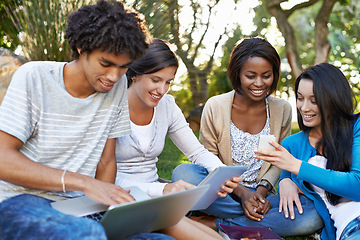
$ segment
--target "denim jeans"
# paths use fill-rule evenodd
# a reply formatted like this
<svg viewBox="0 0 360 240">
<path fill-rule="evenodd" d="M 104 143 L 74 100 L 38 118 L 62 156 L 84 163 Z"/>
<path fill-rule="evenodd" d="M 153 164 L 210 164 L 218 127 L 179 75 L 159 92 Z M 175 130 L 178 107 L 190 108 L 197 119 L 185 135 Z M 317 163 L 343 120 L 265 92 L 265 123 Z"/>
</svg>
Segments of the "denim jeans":
<svg viewBox="0 0 360 240">
<path fill-rule="evenodd" d="M 101 224 L 93 220 L 86 218 L 75 217 L 61 213 L 51 207 L 50 203 L 51 201 L 41 197 L 27 194 L 23 194 L 8 199 L 0 203 L 0 239 L 4 240 L 27 239 L 44 239 L 48 240 L 53 239 L 62 239 L 77 240 L 81 239 L 94 240 L 103 240 L 107 239 L 105 232 Z M 153 233 L 143 233 L 127 238 L 127 240 L 142 240 L 149 239 L 153 240 L 174 239 L 165 235 Z"/>
<path fill-rule="evenodd" d="M 271 205 L 271 209 L 264 215 L 264 219 L 258 222 L 250 219 L 246 217 L 239 198 L 231 194 L 227 194 L 224 198 L 220 197 L 206 209 L 200 211 L 216 217 L 215 222 L 219 229 L 219 224 L 230 225 L 253 226 L 262 226 L 269 227 L 279 235 L 283 236 L 308 235 L 313 233 L 320 229 L 324 226 L 323 222 L 316 210 L 312 201 L 303 195 L 300 196 L 300 200 L 303 208 L 303 214 L 299 214 L 295 206 L 295 219 L 285 218 L 283 213 L 279 213 L 279 203 L 280 199 L 279 195 L 269 195 L 267 198 Z M 190 183 L 197 185 L 209 174 L 204 167 L 196 164 L 186 163 L 178 166 L 174 169 L 172 177 L 173 181 L 183 180 Z M 256 189 L 249 189 L 254 191 Z"/>
<path fill-rule="evenodd" d="M 358 216 L 358 217 L 354 219 L 346 226 L 341 235 L 340 240 L 356 240 L 360 239 L 360 216 Z"/>
</svg>

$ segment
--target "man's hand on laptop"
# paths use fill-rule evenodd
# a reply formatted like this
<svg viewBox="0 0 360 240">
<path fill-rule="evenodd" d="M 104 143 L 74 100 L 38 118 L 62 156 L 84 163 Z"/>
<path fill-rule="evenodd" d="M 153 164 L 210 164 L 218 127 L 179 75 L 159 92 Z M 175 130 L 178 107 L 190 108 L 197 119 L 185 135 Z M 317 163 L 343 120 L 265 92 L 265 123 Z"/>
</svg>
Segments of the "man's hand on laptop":
<svg viewBox="0 0 360 240">
<path fill-rule="evenodd" d="M 111 183 L 105 182 L 96 179 L 92 179 L 88 183 L 83 192 L 86 195 L 93 200 L 109 206 L 128 202 L 135 201 L 135 199 L 129 194 L 130 190 L 125 190 L 121 188 L 121 187 Z"/>
<path fill-rule="evenodd" d="M 227 193 L 232 193 L 235 188 L 239 185 L 239 182 L 242 182 L 242 178 L 239 176 L 235 177 L 234 177 L 230 180 L 226 181 L 224 185 L 221 186 L 222 191 L 219 191 L 217 192 L 220 197 L 226 197 Z"/>
<path fill-rule="evenodd" d="M 173 183 L 169 183 L 165 185 L 163 192 L 163 194 L 166 194 L 180 191 L 188 189 L 194 188 L 195 186 L 182 180 L 180 180 Z"/>
</svg>

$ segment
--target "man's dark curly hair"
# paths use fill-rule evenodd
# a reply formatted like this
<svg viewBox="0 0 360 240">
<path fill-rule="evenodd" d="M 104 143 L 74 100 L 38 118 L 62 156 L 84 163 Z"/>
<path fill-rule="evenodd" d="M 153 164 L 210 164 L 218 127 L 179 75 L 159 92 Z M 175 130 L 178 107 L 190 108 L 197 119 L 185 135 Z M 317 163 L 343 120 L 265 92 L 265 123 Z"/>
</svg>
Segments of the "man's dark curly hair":
<svg viewBox="0 0 360 240">
<path fill-rule="evenodd" d="M 79 59 L 79 55 L 77 48 L 81 48 L 81 53 L 85 51 L 89 53 L 96 49 L 113 53 L 117 55 L 125 52 L 129 54 L 130 59 L 138 59 L 143 56 L 151 40 L 145 20 L 141 19 L 139 13 L 125 8 L 122 2 L 99 0 L 96 5 L 87 5 L 70 14 L 68 18 L 68 25 L 66 31 L 65 37 L 68 41 L 73 53 L 75 59 Z"/>
</svg>

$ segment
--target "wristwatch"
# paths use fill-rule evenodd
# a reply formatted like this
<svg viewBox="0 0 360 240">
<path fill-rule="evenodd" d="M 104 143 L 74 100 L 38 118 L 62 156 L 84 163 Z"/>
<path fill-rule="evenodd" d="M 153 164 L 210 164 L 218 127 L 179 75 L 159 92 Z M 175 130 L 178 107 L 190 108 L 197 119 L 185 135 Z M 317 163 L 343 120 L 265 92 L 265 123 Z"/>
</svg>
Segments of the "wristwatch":
<svg viewBox="0 0 360 240">
<path fill-rule="evenodd" d="M 270 191 L 272 187 L 270 183 L 266 180 L 261 180 L 258 185 L 257 188 L 259 186 L 263 186 L 269 190 L 267 191 Z"/>
</svg>

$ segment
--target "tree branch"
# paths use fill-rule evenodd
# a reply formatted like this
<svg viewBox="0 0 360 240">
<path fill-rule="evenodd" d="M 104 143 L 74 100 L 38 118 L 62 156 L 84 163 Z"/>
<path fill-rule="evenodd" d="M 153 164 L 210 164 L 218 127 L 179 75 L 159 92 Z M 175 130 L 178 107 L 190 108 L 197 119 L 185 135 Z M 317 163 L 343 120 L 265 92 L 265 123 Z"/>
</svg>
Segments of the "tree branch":
<svg viewBox="0 0 360 240">
<path fill-rule="evenodd" d="M 308 0 L 310 1 L 300 3 L 293 6 L 291 9 L 284 11 L 287 17 L 289 17 L 294 11 L 304 8 L 308 7 L 314 4 L 320 0 Z M 325 2 L 328 0 L 323 1 Z"/>
<path fill-rule="evenodd" d="M 205 69 L 205 71 L 210 71 L 212 67 L 215 53 L 218 46 L 224 34 L 225 35 L 227 32 L 228 23 L 227 26 L 225 28 L 223 33 L 219 35 L 219 37 L 217 41 L 214 46 L 213 51 L 210 57 L 210 60 L 209 60 Z"/>
<path fill-rule="evenodd" d="M 213 8 L 215 7 L 218 2 L 217 2 L 212 6 L 208 5 L 209 13 L 206 24 L 205 25 L 205 30 L 202 35 L 198 43 L 195 48 L 194 53 L 191 59 L 193 60 L 191 61 L 195 61 L 195 60 L 199 52 L 200 47 L 201 47 L 206 34 L 208 31 L 210 25 L 210 21 Z"/>
<path fill-rule="evenodd" d="M 194 32 L 196 28 L 197 17 L 196 16 L 197 10 L 198 8 L 196 4 L 193 0 L 191 0 L 191 4 L 193 12 L 193 23 L 189 34 L 188 34 L 184 37 L 188 38 L 188 48 L 186 52 L 187 56 L 189 56 L 190 51 L 193 44 L 193 39 L 192 35 Z M 195 60 L 191 60 L 192 62 Z"/>
</svg>

